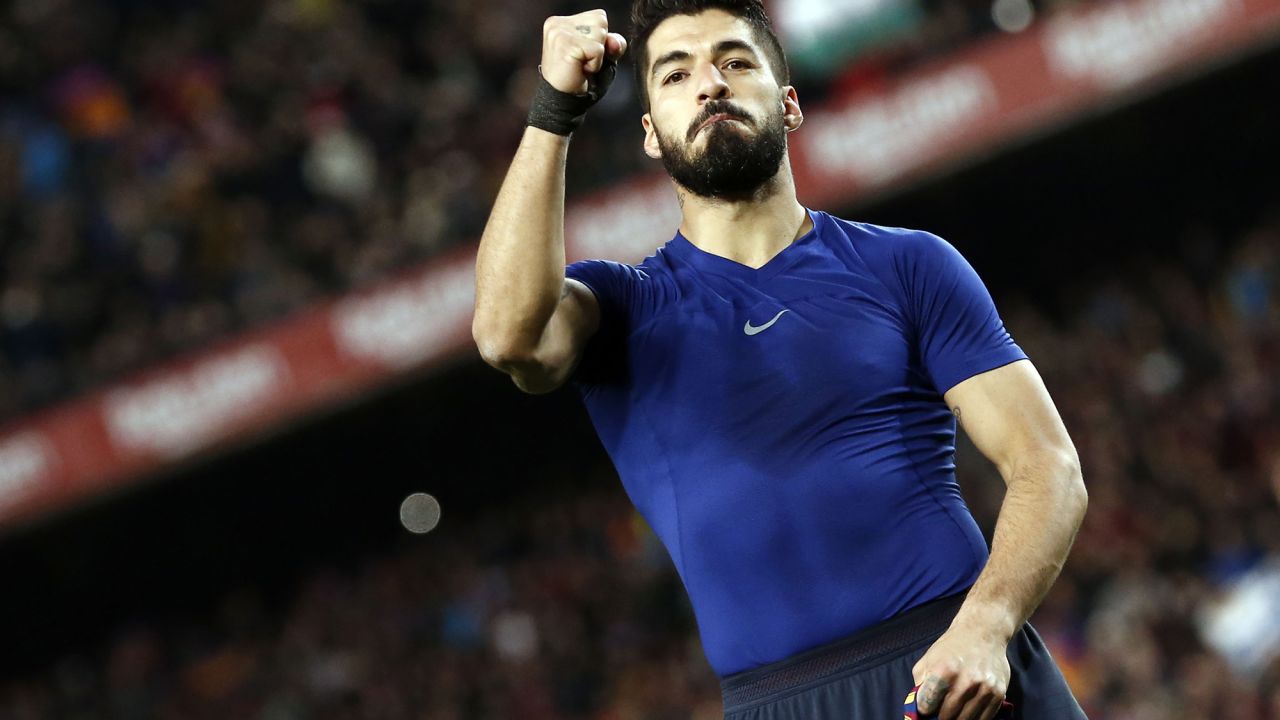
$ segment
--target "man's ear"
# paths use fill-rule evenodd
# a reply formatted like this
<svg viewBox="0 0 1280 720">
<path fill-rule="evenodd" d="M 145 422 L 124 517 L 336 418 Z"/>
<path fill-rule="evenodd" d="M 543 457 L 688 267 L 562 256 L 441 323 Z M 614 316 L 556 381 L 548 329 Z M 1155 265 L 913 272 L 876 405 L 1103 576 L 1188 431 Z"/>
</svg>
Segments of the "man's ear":
<svg viewBox="0 0 1280 720">
<path fill-rule="evenodd" d="M 662 155 L 661 149 L 658 140 L 656 131 L 654 127 L 650 113 L 645 113 L 642 117 L 642 125 L 645 131 L 645 137 L 643 145 L 644 151 L 650 158 L 657 159 L 661 159 Z"/>
<path fill-rule="evenodd" d="M 793 86 L 784 86 L 782 100 L 784 111 L 784 126 L 787 132 L 791 132 L 799 128 L 803 121 L 804 117 L 799 102 L 797 92 Z"/>
</svg>

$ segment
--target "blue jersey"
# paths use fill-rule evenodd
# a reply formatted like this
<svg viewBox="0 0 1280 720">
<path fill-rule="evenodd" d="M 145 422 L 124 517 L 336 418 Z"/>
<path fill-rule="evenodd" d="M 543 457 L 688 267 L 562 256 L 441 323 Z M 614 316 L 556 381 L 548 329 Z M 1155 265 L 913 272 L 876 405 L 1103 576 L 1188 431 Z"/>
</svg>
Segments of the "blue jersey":
<svg viewBox="0 0 1280 720">
<path fill-rule="evenodd" d="M 941 394 L 965 378 L 1027 357 L 1008 335 L 988 293 L 973 269 L 951 245 L 929 233 L 846 221 L 810 210 L 815 227 L 757 270 L 699 249 L 680 234 L 637 266 L 593 259 L 571 264 L 565 274 L 590 287 L 601 309 L 601 326 L 588 344 L 572 379 L 630 497 L 667 548 L 690 596 L 708 661 L 720 676 L 751 669 L 844 636 L 933 599 L 963 590 L 973 583 L 988 557 L 986 543 L 962 499 L 954 478 L 955 422 Z"/>
</svg>

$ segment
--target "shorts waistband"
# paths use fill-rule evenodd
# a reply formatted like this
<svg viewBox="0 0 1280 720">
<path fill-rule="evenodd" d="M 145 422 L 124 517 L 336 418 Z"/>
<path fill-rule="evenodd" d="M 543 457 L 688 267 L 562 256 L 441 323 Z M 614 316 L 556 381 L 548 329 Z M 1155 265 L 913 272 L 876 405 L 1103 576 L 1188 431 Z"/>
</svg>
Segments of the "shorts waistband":
<svg viewBox="0 0 1280 720">
<path fill-rule="evenodd" d="M 731 713 L 838 675 L 875 665 L 878 661 L 938 636 L 948 628 L 968 591 L 928 602 L 849 636 L 761 667 L 722 678 L 721 685 L 725 713 Z"/>
</svg>

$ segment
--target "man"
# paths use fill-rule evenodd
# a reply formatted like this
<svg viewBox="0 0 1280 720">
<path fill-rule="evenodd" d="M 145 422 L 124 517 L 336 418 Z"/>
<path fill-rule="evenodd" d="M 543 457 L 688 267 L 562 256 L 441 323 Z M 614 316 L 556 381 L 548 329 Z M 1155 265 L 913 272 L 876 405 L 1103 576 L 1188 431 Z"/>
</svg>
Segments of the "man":
<svg viewBox="0 0 1280 720">
<path fill-rule="evenodd" d="M 782 52 L 759 0 L 636 0 L 632 41 L 644 115 L 644 151 L 665 164 L 684 215 L 675 238 L 638 266 L 591 260 L 564 267 L 563 192 L 568 140 L 589 105 L 600 97 L 628 44 L 600 10 L 546 20 L 541 68 L 544 83 L 479 247 L 474 337 L 486 361 L 509 374 L 523 391 L 542 394 L 573 379 L 629 494 L 668 549 L 690 595 L 709 662 L 721 678 L 727 718 L 893 718 L 913 684 L 921 713 L 971 720 L 995 718 L 1007 696 L 1019 717 L 1049 720 L 1084 717 L 1027 619 L 1059 573 L 1086 506 L 1076 451 L 1035 369 L 1007 334 L 981 281 L 954 248 L 928 233 L 847 222 L 798 203 L 785 148 L 804 118 Z M 957 422 L 997 466 L 1008 486 L 990 554 L 954 483 L 953 450 Z"/>
</svg>

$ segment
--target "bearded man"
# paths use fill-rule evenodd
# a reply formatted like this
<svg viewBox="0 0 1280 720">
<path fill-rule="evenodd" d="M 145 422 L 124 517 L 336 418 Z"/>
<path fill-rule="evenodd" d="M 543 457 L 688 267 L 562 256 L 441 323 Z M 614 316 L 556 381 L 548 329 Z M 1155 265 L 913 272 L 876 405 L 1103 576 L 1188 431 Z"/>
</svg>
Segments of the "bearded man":
<svg viewBox="0 0 1280 720">
<path fill-rule="evenodd" d="M 547 19 L 543 29 L 542 86 L 479 247 L 473 334 L 483 357 L 527 392 L 543 394 L 569 381 L 577 388 L 633 502 L 665 545 L 688 591 L 707 658 L 721 680 L 727 719 L 884 720 L 898 713 L 909 690 L 910 712 L 971 720 L 1005 717 L 1072 720 L 1085 717 L 1028 619 L 1060 572 L 1088 504 L 1075 448 L 1037 371 L 1006 330 L 982 281 L 954 247 L 930 233 L 844 220 L 799 203 L 787 154 L 787 135 L 802 128 L 803 115 L 782 49 L 759 0 L 636 0 L 631 43 L 643 106 L 644 151 L 667 168 L 683 213 L 674 238 L 637 266 L 593 259 L 565 266 L 563 214 L 566 159 L 572 133 L 605 90 L 628 44 L 600 10 Z M 957 425 L 998 468 L 1008 487 L 989 552 L 953 477 Z"/>
</svg>

